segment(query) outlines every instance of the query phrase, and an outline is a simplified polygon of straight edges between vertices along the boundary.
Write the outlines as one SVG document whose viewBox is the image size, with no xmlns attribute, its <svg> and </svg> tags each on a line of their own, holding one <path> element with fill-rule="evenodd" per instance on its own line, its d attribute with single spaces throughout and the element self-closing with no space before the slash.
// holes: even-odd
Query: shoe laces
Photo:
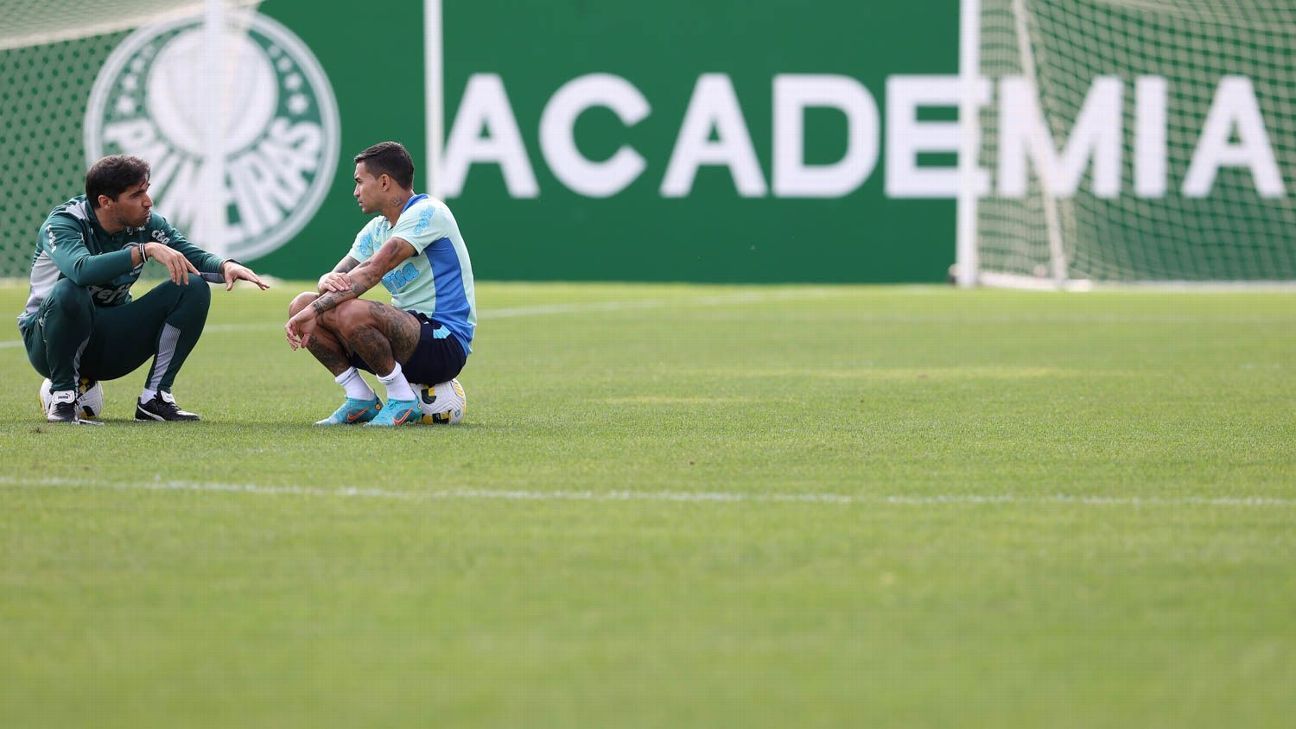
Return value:
<svg viewBox="0 0 1296 729">
<path fill-rule="evenodd" d="M 180 409 L 174 398 L 170 393 L 159 391 L 158 395 L 154 398 L 153 403 L 156 410 L 164 411 L 170 413 L 177 413 Z"/>
</svg>

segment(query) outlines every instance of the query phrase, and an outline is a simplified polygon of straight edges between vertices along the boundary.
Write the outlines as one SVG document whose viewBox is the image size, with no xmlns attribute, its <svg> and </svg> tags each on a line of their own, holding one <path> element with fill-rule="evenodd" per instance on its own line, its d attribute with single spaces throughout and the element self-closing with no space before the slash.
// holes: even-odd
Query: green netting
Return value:
<svg viewBox="0 0 1296 729">
<path fill-rule="evenodd" d="M 1151 0 L 982 0 L 981 73 L 996 81 L 1005 76 L 1033 74 L 1045 122 L 1059 148 L 1064 143 L 1096 76 L 1113 75 L 1124 79 L 1122 189 L 1118 199 L 1096 198 L 1088 175 L 1073 197 L 1045 201 L 1037 177 L 1024 199 L 986 198 L 978 206 L 978 252 L 981 271 L 1049 279 L 1051 262 L 1046 205 L 1056 206 L 1055 226 L 1064 256 L 1066 278 L 1100 281 L 1296 281 L 1296 207 L 1292 202 L 1292 174 L 1296 167 L 1296 90 L 1293 51 L 1296 46 L 1296 3 L 1237 0 L 1158 2 Z M 1220 80 L 1227 75 L 1251 78 L 1273 150 L 1289 189 L 1282 198 L 1262 198 L 1249 169 L 1235 166 L 1221 169 L 1208 196 L 1199 199 L 1183 195 L 1182 184 Z M 1168 81 L 1166 196 L 1145 199 L 1134 193 L 1135 82 L 1139 76 L 1160 76 Z M 998 156 L 999 109 L 993 103 L 982 112 L 981 165 L 992 169 Z"/>
<path fill-rule="evenodd" d="M 82 191 L 85 169 L 83 130 L 85 105 L 98 68 L 124 34 L 120 33 L 58 42 L 52 44 L 0 50 L 0 107 L 4 116 L 0 126 L 0 177 L 4 182 L 0 198 L 0 277 L 27 276 L 38 227 L 53 206 Z"/>
<path fill-rule="evenodd" d="M 0 278 L 28 276 L 38 227 L 52 208 L 83 190 L 86 160 L 84 133 L 87 104 L 98 73 L 112 52 L 131 31 L 148 24 L 203 14 L 210 0 L 115 0 L 90 6 L 74 0 L 0 0 L 0 115 L 0 227 Z M 225 8 L 256 7 L 254 0 L 219 0 Z"/>
</svg>

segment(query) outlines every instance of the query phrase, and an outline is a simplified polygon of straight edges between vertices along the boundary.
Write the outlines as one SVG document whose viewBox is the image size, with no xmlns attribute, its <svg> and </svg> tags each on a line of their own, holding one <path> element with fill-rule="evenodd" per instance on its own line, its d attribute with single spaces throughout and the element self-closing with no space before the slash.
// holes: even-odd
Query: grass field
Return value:
<svg viewBox="0 0 1296 729">
<path fill-rule="evenodd" d="M 533 285 L 481 284 L 479 340 L 463 377 L 470 409 L 463 425 L 383 431 L 311 428 L 338 403 L 340 391 L 305 352 L 290 353 L 282 334 L 283 309 L 300 285 L 216 294 L 209 326 L 175 391 L 205 422 L 175 427 L 128 421 L 144 373 L 107 383 L 107 428 L 46 426 L 35 404 L 37 381 L 12 330 L 0 339 L 0 726 L 53 727 L 1281 727 L 1296 717 L 1296 294 L 1119 293 L 1070 295 L 918 288 Z M 19 312 L 27 287 L 0 288 L 0 311 Z"/>
</svg>

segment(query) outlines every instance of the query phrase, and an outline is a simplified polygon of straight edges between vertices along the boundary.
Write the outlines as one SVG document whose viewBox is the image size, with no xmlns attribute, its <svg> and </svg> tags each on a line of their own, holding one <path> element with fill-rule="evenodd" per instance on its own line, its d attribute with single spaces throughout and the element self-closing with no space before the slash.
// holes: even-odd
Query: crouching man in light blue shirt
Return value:
<svg viewBox="0 0 1296 729">
<path fill-rule="evenodd" d="M 348 254 L 328 273 L 320 278 L 317 292 L 305 292 L 293 299 L 285 332 L 292 349 L 307 348 L 345 390 L 346 401 L 320 425 L 360 424 L 387 426 L 414 424 L 422 419 L 417 396 L 409 382 L 431 385 L 452 380 L 462 369 L 471 350 L 476 323 L 473 275 L 469 254 L 453 215 L 443 202 L 413 191 L 414 164 L 405 148 L 397 142 L 381 142 L 356 155 L 354 195 L 363 213 L 377 215 L 359 232 Z M 380 282 L 392 294 L 391 305 L 359 299 L 362 294 Z M 385 406 L 359 373 L 360 369 L 374 373 L 387 389 Z"/>
</svg>

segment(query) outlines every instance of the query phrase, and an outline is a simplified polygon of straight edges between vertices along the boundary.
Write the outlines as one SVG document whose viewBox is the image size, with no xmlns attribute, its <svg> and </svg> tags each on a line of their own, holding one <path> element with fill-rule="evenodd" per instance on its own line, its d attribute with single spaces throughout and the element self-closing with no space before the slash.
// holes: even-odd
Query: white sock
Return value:
<svg viewBox="0 0 1296 729">
<path fill-rule="evenodd" d="M 335 377 L 335 381 L 345 389 L 347 397 L 362 400 L 372 400 L 377 396 L 355 367 L 351 367 L 345 372 Z"/>
<path fill-rule="evenodd" d="M 149 402 L 157 395 L 157 391 L 146 388 L 143 389 L 140 397 L 140 401 L 145 403 Z"/>
<path fill-rule="evenodd" d="M 416 399 L 416 395 L 410 386 L 403 373 L 400 365 L 397 361 L 392 372 L 387 375 L 378 375 L 378 379 L 383 383 L 386 388 L 388 399 L 403 400 L 407 401 Z"/>
</svg>

